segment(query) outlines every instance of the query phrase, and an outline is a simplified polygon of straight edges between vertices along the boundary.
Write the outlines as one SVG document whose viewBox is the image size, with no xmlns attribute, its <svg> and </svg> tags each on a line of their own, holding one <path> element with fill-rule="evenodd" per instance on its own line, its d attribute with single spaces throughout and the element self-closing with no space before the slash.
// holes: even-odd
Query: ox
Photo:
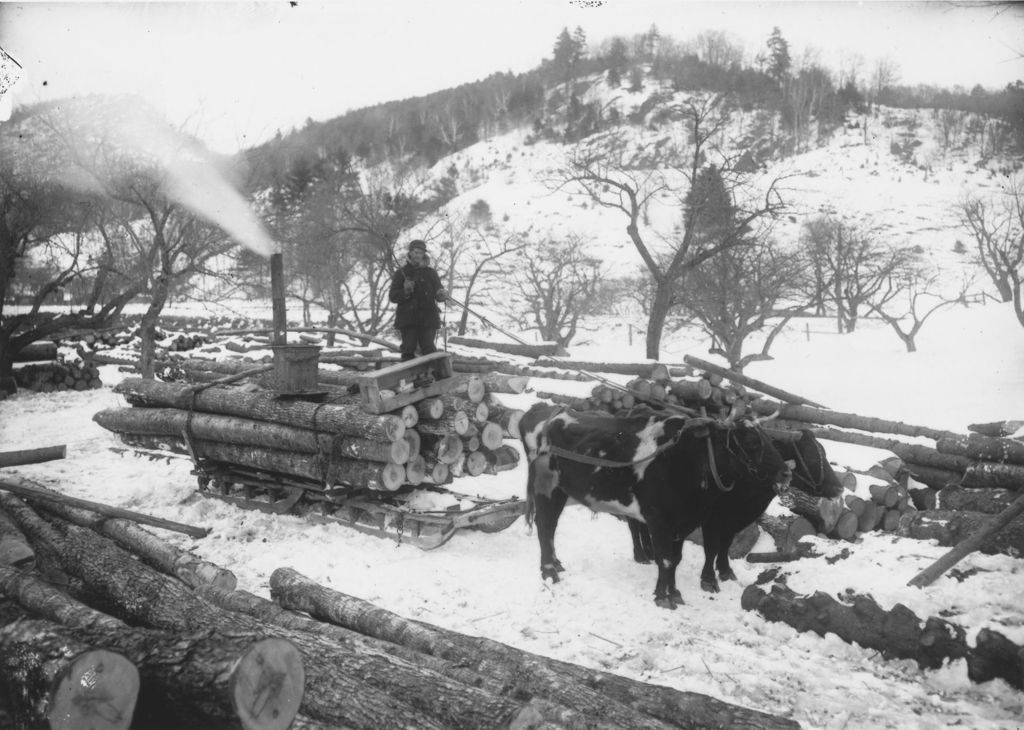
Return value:
<svg viewBox="0 0 1024 730">
<path fill-rule="evenodd" d="M 746 496 L 727 493 L 716 495 L 717 503 L 701 526 L 706 561 L 701 574 L 701 588 L 709 592 L 718 592 L 720 587 L 715 575 L 716 568 L 721 581 L 737 579 L 729 563 L 728 550 L 735 536 L 759 517 L 767 508 L 773 496 L 762 491 L 755 500 Z M 829 463 L 823 448 L 810 430 L 802 429 L 796 439 L 791 432 L 768 431 L 775 449 L 793 468 L 793 486 L 811 495 L 828 498 L 839 496 L 844 488 Z M 643 523 L 630 519 L 629 524 L 633 545 L 634 560 L 648 564 L 654 557 L 649 531 Z"/>
<path fill-rule="evenodd" d="M 757 500 L 788 488 L 791 470 L 756 423 L 734 423 L 712 419 L 653 415 L 618 417 L 581 413 L 559 406 L 536 404 L 521 418 L 519 429 L 528 461 L 527 522 L 536 522 L 540 548 L 542 578 L 558 582 L 563 567 L 555 553 L 554 538 L 560 514 L 570 496 L 596 512 L 606 512 L 646 524 L 659 574 L 654 593 L 657 606 L 673 609 L 683 601 L 675 582 L 675 571 L 681 559 L 683 538 L 708 519 L 719 500 L 719 490 L 728 489 L 737 498 Z"/>
</svg>

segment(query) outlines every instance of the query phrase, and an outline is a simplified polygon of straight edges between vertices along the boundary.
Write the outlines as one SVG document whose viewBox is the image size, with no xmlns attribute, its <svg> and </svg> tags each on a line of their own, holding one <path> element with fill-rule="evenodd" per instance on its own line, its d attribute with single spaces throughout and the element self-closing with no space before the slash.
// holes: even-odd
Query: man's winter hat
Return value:
<svg viewBox="0 0 1024 730">
<path fill-rule="evenodd" d="M 414 239 L 409 244 L 409 251 L 418 250 L 416 249 L 426 252 L 427 248 L 425 241 L 418 239 Z"/>
</svg>

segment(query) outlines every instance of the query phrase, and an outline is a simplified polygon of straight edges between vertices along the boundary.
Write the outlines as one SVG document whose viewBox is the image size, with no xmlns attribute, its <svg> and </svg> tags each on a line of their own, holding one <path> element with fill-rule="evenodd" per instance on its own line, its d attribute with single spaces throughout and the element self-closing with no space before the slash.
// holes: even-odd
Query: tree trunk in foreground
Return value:
<svg viewBox="0 0 1024 730">
<path fill-rule="evenodd" d="M 89 644 L 117 652 L 131 661 L 138 669 L 142 684 L 136 716 L 142 726 L 166 726 L 170 716 L 178 727 L 231 728 L 240 726 L 248 730 L 286 730 L 300 705 L 305 681 L 302 658 L 297 648 L 289 641 L 278 638 L 254 640 L 250 637 L 217 633 L 182 635 L 147 629 L 133 629 L 110 632 L 85 629 L 68 629 L 70 635 Z"/>
<path fill-rule="evenodd" d="M 361 655 L 336 642 L 312 634 L 275 627 L 242 614 L 229 613 L 203 601 L 179 581 L 149 569 L 120 548 L 89 530 L 57 521 L 54 526 L 61 563 L 68 572 L 79 577 L 106 602 L 117 607 L 123 618 L 133 624 L 174 631 L 213 630 L 287 639 L 301 651 L 306 671 L 306 691 L 300 710 L 313 719 L 354 728 L 403 727 L 438 728 L 502 728 L 537 715 L 537 707 L 501 697 L 453 681 L 441 675 L 386 655 Z M 557 719 L 557 709 L 548 708 Z"/>
<path fill-rule="evenodd" d="M 238 579 L 229 571 L 202 559 L 187 551 L 174 546 L 129 520 L 104 517 L 95 513 L 57 503 L 35 502 L 34 506 L 80 526 L 87 527 L 113 540 L 142 559 L 148 564 L 167 574 L 178 578 L 192 588 L 209 583 L 230 590 L 235 588 Z"/>
<path fill-rule="evenodd" d="M 677 691 L 667 687 L 647 684 L 616 675 L 538 656 L 497 642 L 411 621 L 366 602 L 319 585 L 291 569 L 279 568 L 270 576 L 271 593 L 282 605 L 378 638 L 399 643 L 431 655 L 445 658 L 485 674 L 495 671 L 509 673 L 517 677 L 525 691 L 583 711 L 590 717 L 603 717 L 600 713 L 614 711 L 614 702 L 626 705 L 634 712 L 644 714 L 675 727 L 688 728 L 724 727 L 737 728 L 797 728 L 796 722 L 722 702 L 700 694 Z"/>
<path fill-rule="evenodd" d="M 0 509 L 0 567 L 11 566 L 28 569 L 35 565 L 35 554 L 24 535 L 12 519 Z"/>
<path fill-rule="evenodd" d="M 127 730 L 131 724 L 140 687 L 139 675 L 134 665 L 122 655 L 90 646 L 71 637 L 62 626 L 48 622 L 17 621 L 0 629 L 0 680 L 13 704 L 12 710 L 18 726 L 28 728 L 45 727 L 64 730 L 87 728 L 91 730 Z"/>
<path fill-rule="evenodd" d="M 319 404 L 296 400 L 280 400 L 271 392 L 246 393 L 230 388 L 218 387 L 196 390 L 186 386 L 136 379 L 126 379 L 113 390 L 122 395 L 133 405 L 148 407 L 163 407 L 243 417 L 259 421 L 269 421 L 325 433 L 340 433 L 378 441 L 392 441 L 401 439 L 406 427 L 400 418 L 393 415 L 375 415 L 366 413 L 356 406 L 341 406 L 329 403 Z"/>
</svg>

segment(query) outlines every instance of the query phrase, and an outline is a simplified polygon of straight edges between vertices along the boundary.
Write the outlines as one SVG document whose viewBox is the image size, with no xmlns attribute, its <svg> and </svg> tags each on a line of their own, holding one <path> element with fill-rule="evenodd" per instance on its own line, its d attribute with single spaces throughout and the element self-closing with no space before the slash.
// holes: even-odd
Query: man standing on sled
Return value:
<svg viewBox="0 0 1024 730">
<path fill-rule="evenodd" d="M 410 242 L 406 262 L 393 275 L 389 292 L 389 300 L 396 304 L 395 325 L 401 334 L 401 361 L 413 359 L 419 349 L 419 355 L 425 355 L 438 351 L 434 343 L 437 332 L 441 325 L 438 303 L 446 300 L 447 294 L 435 269 L 431 268 L 425 241 L 417 239 Z"/>
</svg>

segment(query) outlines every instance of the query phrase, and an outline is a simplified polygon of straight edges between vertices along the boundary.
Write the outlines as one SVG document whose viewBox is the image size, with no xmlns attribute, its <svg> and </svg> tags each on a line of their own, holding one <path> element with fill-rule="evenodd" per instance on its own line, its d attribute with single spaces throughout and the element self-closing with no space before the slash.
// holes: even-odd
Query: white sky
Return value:
<svg viewBox="0 0 1024 730">
<path fill-rule="evenodd" d="M 0 3 L 0 45 L 25 69 L 22 83 L 3 100 L 13 104 L 98 92 L 133 92 L 143 94 L 169 117 L 224 152 L 257 143 L 310 117 L 321 120 L 374 103 L 420 95 L 482 78 L 496 71 L 527 71 L 549 55 L 561 28 L 581 26 L 592 44 L 611 36 L 641 33 L 655 23 L 662 34 L 684 41 L 707 29 L 728 31 L 745 44 L 750 55 L 762 48 L 773 26 L 779 26 L 795 58 L 811 46 L 819 50 L 821 61 L 835 70 L 841 56 L 856 52 L 865 59 L 864 76 L 875 59 L 889 57 L 899 65 L 901 83 L 998 87 L 1024 77 L 1024 6 L 936 2 L 688 2 L 681 0 L 374 0 L 318 4 L 299 1 L 294 7 L 289 3 Z"/>
</svg>

